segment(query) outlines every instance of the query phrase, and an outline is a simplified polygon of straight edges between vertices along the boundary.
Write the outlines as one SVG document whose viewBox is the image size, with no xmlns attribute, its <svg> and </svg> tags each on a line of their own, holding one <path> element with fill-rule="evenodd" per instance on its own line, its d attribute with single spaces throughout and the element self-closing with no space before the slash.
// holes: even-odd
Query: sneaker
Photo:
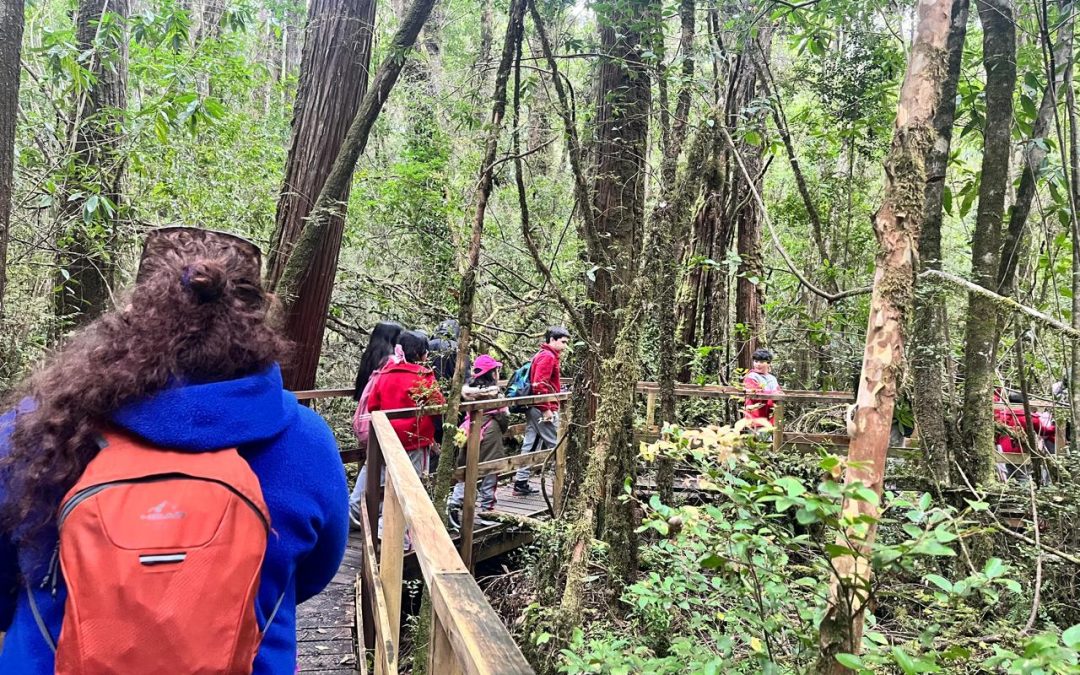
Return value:
<svg viewBox="0 0 1080 675">
<path fill-rule="evenodd" d="M 527 481 L 516 481 L 513 486 L 513 496 L 529 496 L 537 494 L 537 490 L 533 489 Z"/>
<path fill-rule="evenodd" d="M 494 512 L 496 507 L 497 501 L 492 501 L 491 503 L 481 504 L 481 512 Z"/>
<path fill-rule="evenodd" d="M 447 518 L 449 527 L 454 530 L 460 530 L 461 526 L 461 507 L 458 505 L 451 504 L 447 506 Z"/>
</svg>

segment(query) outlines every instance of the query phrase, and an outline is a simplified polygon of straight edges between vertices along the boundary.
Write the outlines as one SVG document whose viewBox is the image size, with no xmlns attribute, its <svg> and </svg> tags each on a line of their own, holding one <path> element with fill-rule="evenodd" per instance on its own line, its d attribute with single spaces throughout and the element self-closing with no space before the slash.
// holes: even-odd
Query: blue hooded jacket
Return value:
<svg viewBox="0 0 1080 675">
<path fill-rule="evenodd" d="M 265 634 L 254 664 L 255 674 L 290 675 L 296 670 L 296 605 L 319 593 L 334 578 L 343 557 L 348 534 L 348 490 L 335 439 L 324 420 L 283 390 L 280 369 L 275 365 L 260 373 L 229 381 L 180 386 L 162 391 L 147 399 L 124 406 L 113 414 L 114 423 L 161 447 L 197 452 L 235 446 L 249 463 L 260 482 L 271 517 L 271 533 L 261 575 L 255 615 L 261 627 L 280 597 L 282 604 Z M 36 602 L 54 638 L 60 635 L 66 591 L 61 582 L 56 595 L 38 586 L 48 572 L 48 561 L 17 548 L 6 535 L 0 535 L 0 631 L 7 631 L 0 654 L 0 674 L 41 675 L 54 673 L 54 656 L 30 612 L 25 579 L 34 590 Z M 0 455 L 6 455 L 15 412 L 0 416 Z M 4 487 L 0 484 L 0 499 L 4 498 Z"/>
</svg>

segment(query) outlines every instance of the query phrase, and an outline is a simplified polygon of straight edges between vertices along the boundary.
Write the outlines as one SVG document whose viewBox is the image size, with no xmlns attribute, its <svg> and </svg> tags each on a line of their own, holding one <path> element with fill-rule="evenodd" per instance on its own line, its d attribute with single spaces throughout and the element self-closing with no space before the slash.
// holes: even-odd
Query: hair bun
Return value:
<svg viewBox="0 0 1080 675">
<path fill-rule="evenodd" d="M 226 282 L 225 268 L 219 263 L 208 261 L 199 261 L 185 267 L 181 281 L 186 288 L 190 289 L 200 303 L 204 303 L 216 301 L 222 296 Z"/>
</svg>

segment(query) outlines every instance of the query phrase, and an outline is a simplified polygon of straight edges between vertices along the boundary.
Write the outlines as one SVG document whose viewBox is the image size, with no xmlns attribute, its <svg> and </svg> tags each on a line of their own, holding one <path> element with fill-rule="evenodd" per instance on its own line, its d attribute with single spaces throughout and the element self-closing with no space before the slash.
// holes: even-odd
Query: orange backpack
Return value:
<svg viewBox="0 0 1080 675">
<path fill-rule="evenodd" d="M 269 529 L 269 516 L 256 475 L 234 448 L 212 452 L 188 453 L 154 448 L 129 435 L 112 432 L 105 434 L 103 448 L 62 501 L 59 513 L 59 562 L 68 592 L 60 638 L 54 642 L 31 599 L 32 609 L 46 639 L 55 647 L 57 674 L 140 673 L 251 673 L 262 635 L 256 620 L 255 603 Z M 281 603 L 280 598 L 266 623 L 267 628 Z"/>
</svg>

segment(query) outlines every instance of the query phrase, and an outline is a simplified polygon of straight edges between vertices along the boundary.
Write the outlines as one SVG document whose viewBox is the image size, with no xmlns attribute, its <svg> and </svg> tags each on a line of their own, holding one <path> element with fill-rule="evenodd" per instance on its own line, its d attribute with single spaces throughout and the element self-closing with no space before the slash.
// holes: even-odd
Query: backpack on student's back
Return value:
<svg viewBox="0 0 1080 675">
<path fill-rule="evenodd" d="M 530 376 L 532 363 L 531 360 L 515 371 L 508 384 L 505 394 L 506 398 L 517 398 L 529 396 L 531 392 L 531 381 Z M 510 406 L 510 412 L 517 413 L 524 412 L 525 406 Z"/>
<path fill-rule="evenodd" d="M 59 513 L 59 564 L 68 592 L 60 637 L 55 642 L 39 619 L 45 638 L 56 651 L 56 673 L 250 673 L 264 630 L 257 623 L 255 602 L 271 524 L 257 476 L 234 448 L 198 453 L 158 449 L 129 434 L 105 433 L 101 450 L 62 501 Z M 268 628 L 281 603 L 280 599 L 265 624 Z M 41 617 L 30 593 L 32 610 Z"/>
</svg>

